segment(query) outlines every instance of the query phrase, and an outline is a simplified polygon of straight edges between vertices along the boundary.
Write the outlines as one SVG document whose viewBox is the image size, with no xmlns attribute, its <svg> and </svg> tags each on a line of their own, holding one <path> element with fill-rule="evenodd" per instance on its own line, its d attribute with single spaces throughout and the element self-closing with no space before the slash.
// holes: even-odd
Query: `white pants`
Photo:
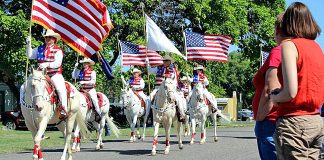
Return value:
<svg viewBox="0 0 324 160">
<path fill-rule="evenodd" d="M 140 97 L 144 100 L 146 109 L 146 113 L 144 114 L 149 114 L 150 108 L 149 104 L 150 106 L 150 101 L 149 97 L 145 95 L 143 91 L 139 92 L 137 92 L 139 96 Z"/>
<path fill-rule="evenodd" d="M 217 102 L 213 94 L 211 93 L 206 89 L 204 89 L 203 93 L 205 97 L 209 100 L 211 104 L 214 109 L 218 110 L 217 106 Z"/>
<path fill-rule="evenodd" d="M 56 74 L 51 77 L 51 79 L 52 83 L 55 87 L 58 94 L 58 96 L 61 102 L 62 106 L 65 110 L 65 111 L 69 111 L 67 109 L 67 93 L 65 83 L 65 81 L 62 75 L 63 74 Z"/>
<path fill-rule="evenodd" d="M 91 88 L 88 92 L 93 103 L 95 107 L 96 112 L 100 115 L 101 115 L 101 113 L 98 100 L 97 95 L 97 93 L 94 87 L 92 90 Z"/>
</svg>

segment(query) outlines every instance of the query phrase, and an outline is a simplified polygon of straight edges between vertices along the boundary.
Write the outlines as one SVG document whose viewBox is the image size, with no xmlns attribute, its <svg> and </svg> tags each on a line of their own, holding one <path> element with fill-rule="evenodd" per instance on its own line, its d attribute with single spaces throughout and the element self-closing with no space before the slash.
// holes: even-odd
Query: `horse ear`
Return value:
<svg viewBox="0 0 324 160">
<path fill-rule="evenodd" d="M 31 68 L 31 74 L 33 74 L 34 70 L 35 70 L 33 66 L 33 65 L 29 68 Z"/>
</svg>

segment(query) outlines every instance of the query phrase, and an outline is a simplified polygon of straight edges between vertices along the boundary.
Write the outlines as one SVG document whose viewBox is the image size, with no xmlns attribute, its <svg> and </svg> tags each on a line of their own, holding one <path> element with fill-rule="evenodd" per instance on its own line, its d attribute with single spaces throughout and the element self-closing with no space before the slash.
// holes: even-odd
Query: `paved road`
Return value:
<svg viewBox="0 0 324 160">
<path fill-rule="evenodd" d="M 165 137 L 159 137 L 159 143 L 156 156 L 150 156 L 151 151 L 152 137 L 147 137 L 144 142 L 138 142 L 131 144 L 125 139 L 119 140 L 114 140 L 106 141 L 104 149 L 100 151 L 94 151 L 95 144 L 93 143 L 83 144 L 80 152 L 73 155 L 74 160 L 98 160 L 102 159 L 143 160 L 149 159 L 156 160 L 170 159 L 175 160 L 258 160 L 258 154 L 256 144 L 256 140 L 254 136 L 253 127 L 242 127 L 238 128 L 222 128 L 218 129 L 219 141 L 215 143 L 210 135 L 212 130 L 208 130 L 206 144 L 202 145 L 199 144 L 199 139 L 195 139 L 197 143 L 193 145 L 189 145 L 189 137 L 184 137 L 184 149 L 179 151 L 176 141 L 176 137 L 173 137 L 171 141 L 170 155 L 163 155 L 164 144 L 161 144 L 165 141 Z M 0 160 L 30 160 L 32 157 L 31 151 L 29 152 L 25 152 L 10 154 L 0 155 Z M 60 158 L 62 149 L 48 149 L 44 151 L 44 157 L 48 160 L 56 160 Z"/>
</svg>

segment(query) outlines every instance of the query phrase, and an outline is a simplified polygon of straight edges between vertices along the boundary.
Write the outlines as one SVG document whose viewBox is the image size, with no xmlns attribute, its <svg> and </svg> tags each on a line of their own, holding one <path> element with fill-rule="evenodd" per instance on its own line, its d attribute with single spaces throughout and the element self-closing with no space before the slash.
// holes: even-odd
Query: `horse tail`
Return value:
<svg viewBox="0 0 324 160">
<path fill-rule="evenodd" d="M 219 111 L 218 112 L 217 110 L 216 115 L 218 115 L 222 118 L 228 122 L 231 122 L 231 120 Z"/>
<path fill-rule="evenodd" d="M 84 139 L 89 139 L 90 137 L 90 131 L 88 130 L 85 117 L 82 115 L 82 111 L 80 109 L 77 111 L 76 120 L 78 127 L 79 125 L 80 132 Z"/>
<path fill-rule="evenodd" d="M 118 128 L 114 123 L 112 119 L 112 118 L 107 115 L 106 116 L 106 120 L 108 124 L 108 125 L 115 136 L 118 138 L 120 134 L 120 130 Z"/>
</svg>

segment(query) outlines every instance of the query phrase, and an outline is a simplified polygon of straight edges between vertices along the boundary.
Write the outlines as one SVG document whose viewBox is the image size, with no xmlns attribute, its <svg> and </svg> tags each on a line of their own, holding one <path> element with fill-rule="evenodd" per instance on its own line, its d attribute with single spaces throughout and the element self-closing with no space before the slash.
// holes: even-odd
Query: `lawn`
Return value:
<svg viewBox="0 0 324 160">
<path fill-rule="evenodd" d="M 0 154 L 9 153 L 19 152 L 24 151 L 29 151 L 31 152 L 33 148 L 33 142 L 32 137 L 30 131 L 18 130 L 6 130 L 1 124 L 0 126 Z M 46 131 L 46 136 L 51 138 L 42 141 L 41 146 L 42 144 L 42 148 L 48 148 L 59 147 L 59 146 L 63 147 L 64 143 L 64 138 L 62 137 L 62 133 L 58 131 Z M 219 125 L 218 128 L 231 127 L 239 127 L 254 126 L 254 123 L 236 122 L 237 123 L 223 124 Z M 119 137 L 120 139 L 124 139 L 129 137 L 130 133 L 130 128 L 125 128 L 127 129 L 121 129 L 121 134 Z M 147 128 L 146 133 L 147 136 L 152 136 L 153 134 L 153 128 Z M 105 140 L 116 139 L 118 138 L 112 135 L 113 136 L 104 136 L 103 139 Z M 92 132 L 90 139 L 92 140 L 96 137 L 96 133 Z M 160 133 L 164 135 L 164 130 L 160 128 Z M 175 133 L 175 128 L 173 128 L 171 133 Z"/>
</svg>

